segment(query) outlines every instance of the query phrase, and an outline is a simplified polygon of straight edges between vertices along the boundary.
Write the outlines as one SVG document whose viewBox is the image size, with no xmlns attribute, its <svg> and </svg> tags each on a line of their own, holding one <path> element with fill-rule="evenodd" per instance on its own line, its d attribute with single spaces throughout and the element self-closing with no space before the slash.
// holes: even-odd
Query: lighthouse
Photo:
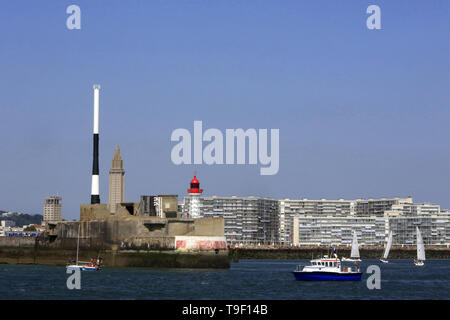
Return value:
<svg viewBox="0 0 450 320">
<path fill-rule="evenodd" d="M 91 195 L 91 204 L 100 204 L 99 187 L 99 99 L 100 85 L 96 84 L 93 86 L 94 92 L 94 117 L 93 140 L 93 165 L 92 174 Z"/>
<path fill-rule="evenodd" d="M 200 184 L 194 173 L 194 178 L 191 180 L 190 185 L 190 189 L 187 190 L 190 199 L 187 213 L 189 218 L 201 218 L 200 197 L 204 189 L 200 189 Z"/>
</svg>

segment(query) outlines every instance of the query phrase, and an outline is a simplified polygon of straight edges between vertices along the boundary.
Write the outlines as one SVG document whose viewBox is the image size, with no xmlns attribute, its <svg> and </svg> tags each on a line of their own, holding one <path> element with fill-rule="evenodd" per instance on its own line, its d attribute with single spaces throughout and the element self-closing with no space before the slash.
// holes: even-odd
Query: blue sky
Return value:
<svg viewBox="0 0 450 320">
<path fill-rule="evenodd" d="M 255 195 L 282 198 L 340 198 L 412 196 L 416 202 L 433 202 L 450 209 L 450 41 L 449 1 L 137 1 L 5 1 L 0 4 L 0 194 L 0 209 L 42 214 L 43 197 L 58 193 L 63 197 L 63 218 L 79 218 L 79 204 L 90 202 L 93 83 L 100 83 L 100 189 L 102 202 L 108 201 L 108 173 L 115 145 L 120 144 L 126 172 L 126 201 L 137 201 L 140 195 L 167 193 L 184 196 L 195 169 L 206 195 Z M 259 165 L 174 165 L 170 158 L 172 131 L 177 128 L 193 129 L 193 120 L 202 120 L 205 128 L 275 128 L 280 129 L 280 170 L 276 176 L 260 176 Z M 371 4 L 380 5 L 382 30 L 367 30 L 365 9 Z M 67 30 L 65 9 L 73 3 L 81 7 L 81 30 Z"/>
</svg>

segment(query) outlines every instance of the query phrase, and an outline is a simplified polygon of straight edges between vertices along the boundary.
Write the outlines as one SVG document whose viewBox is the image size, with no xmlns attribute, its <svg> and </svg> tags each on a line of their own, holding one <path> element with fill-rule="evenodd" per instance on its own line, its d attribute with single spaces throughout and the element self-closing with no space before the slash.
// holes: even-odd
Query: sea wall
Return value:
<svg viewBox="0 0 450 320">
<path fill-rule="evenodd" d="M 323 255 L 330 254 L 331 252 L 329 247 L 295 247 L 273 248 L 265 248 L 249 247 L 245 248 L 236 247 L 232 248 L 229 248 L 230 257 L 235 261 L 242 259 L 308 259 L 322 257 Z M 389 259 L 412 259 L 416 258 L 417 252 L 415 247 L 392 247 L 389 254 Z M 450 248 L 442 247 L 431 247 L 426 249 L 426 259 L 450 259 Z M 385 249 L 381 247 L 374 247 L 372 248 L 359 248 L 361 259 L 379 259 L 382 255 Z M 339 257 L 350 257 L 350 248 L 337 248 L 337 253 Z"/>
<path fill-rule="evenodd" d="M 47 224 L 46 232 L 37 237 L 0 237 L 0 263 L 64 264 L 70 259 L 76 256 L 77 247 L 79 244 L 80 260 L 87 261 L 101 255 L 106 266 L 178 268 L 229 268 L 229 260 L 222 218 L 188 219 L 127 216 L 119 219 L 114 217 L 106 220 L 90 221 L 66 221 Z"/>
<path fill-rule="evenodd" d="M 0 237 L 0 247 L 17 247 L 15 248 L 22 247 L 34 247 L 35 245 L 35 237 Z"/>
<path fill-rule="evenodd" d="M 79 261 L 89 262 L 91 258 L 101 257 L 105 267 L 134 267 L 167 268 L 229 268 L 230 264 L 230 260 L 227 251 L 211 252 L 181 252 L 174 250 L 167 250 L 163 251 L 153 250 L 131 250 L 127 249 L 107 250 L 102 250 L 90 248 L 86 248 L 79 251 Z M 65 265 L 71 259 L 75 259 L 76 255 L 76 249 L 71 246 L 67 248 L 60 247 L 42 246 L 35 244 L 32 246 L 0 246 L 0 263 L 15 264 Z"/>
</svg>

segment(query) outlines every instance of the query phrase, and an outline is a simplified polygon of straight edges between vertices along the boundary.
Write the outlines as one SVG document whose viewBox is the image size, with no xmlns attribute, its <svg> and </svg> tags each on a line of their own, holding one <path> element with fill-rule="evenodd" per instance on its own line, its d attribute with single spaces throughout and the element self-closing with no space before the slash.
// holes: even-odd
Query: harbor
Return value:
<svg viewBox="0 0 450 320">
<path fill-rule="evenodd" d="M 448 271 L 450 267 L 450 260 L 437 260 L 429 259 L 424 267 L 418 268 L 414 266 L 412 259 L 396 259 L 387 264 L 382 264 L 376 259 L 363 260 L 359 266 L 362 272 L 362 281 L 318 281 L 296 281 L 292 274 L 297 264 L 309 264 L 309 259 L 279 260 L 242 260 L 237 263 L 231 263 L 229 269 L 158 269 L 110 267 L 98 272 L 86 272 L 81 274 L 81 290 L 68 290 L 65 285 L 67 278 L 64 266 L 24 265 L 0 265 L 0 272 L 10 276 L 0 278 L 0 299 L 68 299 L 72 300 L 99 299 L 155 299 L 159 300 L 170 299 L 176 300 L 195 299 L 219 300 L 226 299 L 239 300 L 243 299 L 270 300 L 331 300 L 385 300 L 400 299 L 404 300 L 433 299 L 449 299 L 450 277 Z M 365 284 L 369 276 L 367 269 L 369 265 L 379 265 L 381 272 L 381 290 L 369 290 Z"/>
</svg>

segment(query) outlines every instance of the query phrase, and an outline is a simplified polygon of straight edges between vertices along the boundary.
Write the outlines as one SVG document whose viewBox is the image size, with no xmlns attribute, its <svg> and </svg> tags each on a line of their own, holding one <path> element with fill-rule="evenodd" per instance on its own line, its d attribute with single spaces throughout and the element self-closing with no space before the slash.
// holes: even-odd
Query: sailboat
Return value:
<svg viewBox="0 0 450 320">
<path fill-rule="evenodd" d="M 66 270 L 70 270 L 91 271 L 95 271 L 100 270 L 100 266 L 99 263 L 101 263 L 96 261 L 95 263 L 90 262 L 83 262 L 78 260 L 79 255 L 79 251 L 80 231 L 81 224 L 80 222 L 78 229 L 77 250 L 77 252 L 75 264 L 70 264 L 70 263 L 66 266 Z M 84 264 L 79 264 L 79 262 L 83 263 Z M 100 261 L 100 259 L 97 260 Z"/>
<path fill-rule="evenodd" d="M 417 239 L 417 259 L 414 260 L 414 264 L 417 266 L 424 266 L 425 256 L 425 251 L 423 239 L 420 231 L 418 227 L 416 227 Z"/>
<path fill-rule="evenodd" d="M 383 257 L 379 260 L 384 263 L 388 263 L 387 257 L 388 257 L 390 249 L 392 245 L 393 235 L 392 231 L 389 232 L 388 240 L 383 256 Z"/>
<path fill-rule="evenodd" d="M 356 262 L 357 261 L 361 261 L 359 251 L 357 236 L 355 231 L 353 231 L 353 238 L 351 250 L 351 257 L 349 258 L 342 258 L 342 261 L 352 261 Z"/>
</svg>

